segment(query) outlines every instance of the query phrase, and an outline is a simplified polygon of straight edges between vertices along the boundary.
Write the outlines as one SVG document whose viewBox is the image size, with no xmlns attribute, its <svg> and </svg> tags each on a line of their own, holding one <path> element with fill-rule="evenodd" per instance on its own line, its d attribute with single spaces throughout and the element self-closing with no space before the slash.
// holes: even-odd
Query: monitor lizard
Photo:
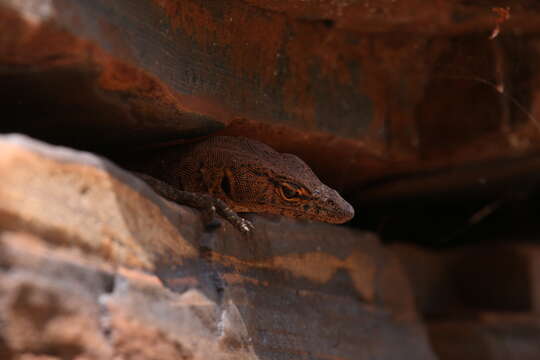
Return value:
<svg viewBox="0 0 540 360">
<path fill-rule="evenodd" d="M 322 183 L 307 164 L 295 155 L 278 152 L 263 143 L 243 137 L 215 136 L 196 143 L 161 150 L 139 163 L 136 174 L 145 181 L 159 194 L 173 201 L 201 209 L 206 221 L 212 220 L 216 212 L 244 233 L 250 233 L 254 226 L 247 220 L 236 214 L 239 212 L 251 212 L 277 214 L 293 218 L 314 220 L 330 223 L 343 223 L 354 217 L 354 209 L 334 190 Z"/>
</svg>

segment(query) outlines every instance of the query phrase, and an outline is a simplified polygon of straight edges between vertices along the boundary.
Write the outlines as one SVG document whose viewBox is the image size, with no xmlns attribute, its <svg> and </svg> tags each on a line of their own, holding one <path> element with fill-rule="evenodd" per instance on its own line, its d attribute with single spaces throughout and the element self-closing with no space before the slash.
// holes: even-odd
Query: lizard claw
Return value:
<svg viewBox="0 0 540 360">
<path fill-rule="evenodd" d="M 220 199 L 214 199 L 214 204 L 216 208 L 217 213 L 239 230 L 241 232 L 244 234 L 250 234 L 254 229 L 253 224 L 249 221 L 241 217 L 228 206 L 225 202 Z"/>
<path fill-rule="evenodd" d="M 243 218 L 240 218 L 239 230 L 244 233 L 246 234 L 250 234 L 255 228 L 253 224 L 250 221 Z"/>
<path fill-rule="evenodd" d="M 225 219 L 227 221 L 240 232 L 244 235 L 250 235 L 255 228 L 253 224 L 249 220 L 245 219 L 234 213 L 234 215 L 230 215 L 224 216 L 222 215 Z M 211 218 L 208 222 L 205 214 L 202 221 L 208 226 L 214 227 L 215 225 L 219 226 L 219 222 L 212 221 L 217 218 Z M 203 214 L 205 213 L 203 210 Z"/>
<path fill-rule="evenodd" d="M 217 213 L 239 230 L 242 234 L 249 234 L 255 229 L 251 222 L 241 217 L 235 212 L 222 200 L 214 198 L 207 194 L 193 193 L 176 189 L 170 185 L 149 175 L 138 173 L 134 173 L 152 187 L 156 192 L 165 197 L 176 202 L 197 208 L 201 211 L 204 224 L 209 226 L 215 218 Z"/>
</svg>

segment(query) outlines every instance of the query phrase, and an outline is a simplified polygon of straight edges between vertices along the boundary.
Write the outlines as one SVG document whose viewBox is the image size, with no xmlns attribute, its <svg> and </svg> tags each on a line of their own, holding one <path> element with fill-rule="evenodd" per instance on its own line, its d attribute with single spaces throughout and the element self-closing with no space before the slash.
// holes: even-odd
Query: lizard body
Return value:
<svg viewBox="0 0 540 360">
<path fill-rule="evenodd" d="M 295 155 L 280 153 L 260 142 L 242 137 L 216 136 L 194 144 L 184 145 L 180 149 L 172 148 L 161 150 L 152 160 L 147 162 L 142 171 L 162 180 L 176 189 L 191 193 L 206 194 L 225 203 L 233 212 L 252 212 L 276 214 L 294 218 L 314 220 L 331 223 L 343 223 L 354 217 L 354 209 L 334 190 L 322 183 L 308 166 Z M 165 197 L 174 198 L 166 194 L 158 190 Z"/>
</svg>

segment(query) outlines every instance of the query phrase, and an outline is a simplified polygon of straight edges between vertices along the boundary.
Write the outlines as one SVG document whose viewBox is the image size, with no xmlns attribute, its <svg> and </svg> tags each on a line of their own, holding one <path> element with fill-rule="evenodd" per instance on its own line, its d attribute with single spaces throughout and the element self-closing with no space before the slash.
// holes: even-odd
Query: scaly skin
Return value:
<svg viewBox="0 0 540 360">
<path fill-rule="evenodd" d="M 192 193 L 205 194 L 222 201 L 235 212 L 251 212 L 277 214 L 293 218 L 314 220 L 330 223 L 343 223 L 354 217 L 354 209 L 334 190 L 322 183 L 308 166 L 295 155 L 279 153 L 268 146 L 257 141 L 241 137 L 215 136 L 198 143 L 162 150 L 142 171 L 166 182 L 174 188 Z"/>
</svg>

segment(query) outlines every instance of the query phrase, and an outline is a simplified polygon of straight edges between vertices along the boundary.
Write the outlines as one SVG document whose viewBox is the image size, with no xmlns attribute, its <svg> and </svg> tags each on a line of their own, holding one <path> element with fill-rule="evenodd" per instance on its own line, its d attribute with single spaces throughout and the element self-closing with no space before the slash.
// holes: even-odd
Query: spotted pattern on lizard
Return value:
<svg viewBox="0 0 540 360">
<path fill-rule="evenodd" d="M 207 194 L 214 198 L 222 200 L 233 212 L 251 212 L 277 214 L 293 218 L 313 220 L 331 223 L 343 223 L 354 217 L 354 209 L 336 191 L 322 183 L 307 164 L 295 155 L 280 153 L 260 142 L 242 137 L 216 136 L 194 144 L 184 145 L 180 148 L 171 148 L 160 151 L 158 157 L 143 171 L 164 181 L 175 188 L 193 193 Z"/>
</svg>

